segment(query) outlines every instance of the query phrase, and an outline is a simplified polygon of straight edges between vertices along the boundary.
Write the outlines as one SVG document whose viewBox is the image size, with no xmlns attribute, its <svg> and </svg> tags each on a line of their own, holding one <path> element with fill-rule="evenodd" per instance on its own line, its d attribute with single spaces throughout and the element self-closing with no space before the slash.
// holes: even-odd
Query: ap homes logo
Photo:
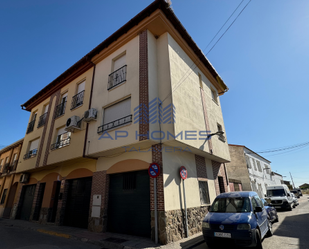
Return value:
<svg viewBox="0 0 309 249">
<path fill-rule="evenodd" d="M 174 124 L 176 117 L 176 109 L 173 104 L 169 104 L 165 106 L 159 98 L 155 98 L 149 102 L 148 106 L 144 104 L 141 104 L 134 109 L 133 122 L 135 124 Z M 160 141 L 164 139 L 169 140 L 197 140 L 206 141 L 211 138 L 208 135 L 212 132 L 203 130 L 204 131 L 189 130 L 181 131 L 177 134 L 173 134 L 168 131 L 166 132 L 159 130 L 155 130 L 150 133 L 148 131 L 147 134 L 141 134 L 137 131 L 135 131 L 135 140 L 138 141 L 140 136 L 144 136 L 150 139 Z M 100 141 L 102 139 L 107 140 L 116 140 L 125 138 L 129 136 L 128 131 L 124 130 L 117 129 L 114 134 L 114 136 L 111 135 L 108 130 L 103 131 L 102 135 L 99 138 Z M 167 152 L 178 151 L 180 147 L 166 147 Z M 135 148 L 133 147 L 133 150 L 128 150 L 126 149 L 131 147 L 122 147 L 128 151 L 140 151 L 139 148 Z M 189 149 L 185 150 L 189 152 Z M 122 125 L 120 124 L 118 127 Z"/>
</svg>

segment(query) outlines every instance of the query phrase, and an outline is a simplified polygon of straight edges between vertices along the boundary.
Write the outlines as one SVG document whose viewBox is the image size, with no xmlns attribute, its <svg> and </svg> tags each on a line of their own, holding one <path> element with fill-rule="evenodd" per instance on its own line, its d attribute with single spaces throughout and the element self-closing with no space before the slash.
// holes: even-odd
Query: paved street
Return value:
<svg viewBox="0 0 309 249">
<path fill-rule="evenodd" d="M 279 216 L 279 222 L 273 225 L 273 230 L 274 234 L 272 237 L 263 239 L 263 249 L 309 249 L 309 229 L 308 225 L 309 219 L 309 196 L 307 195 L 299 198 L 300 205 L 291 211 L 284 211 L 278 212 Z M 35 231 L 3 224 L 10 224 L 2 220 L 0 227 L 0 249 L 70 249 L 101 249 L 103 246 L 97 246 L 89 243 L 85 243 L 79 240 L 69 239 L 53 236 Z M 190 249 L 208 249 L 201 235 L 196 235 L 190 238 L 160 247 L 164 249 L 177 249 L 181 248 Z M 148 246 L 138 248 L 155 248 L 150 243 Z"/>
<path fill-rule="evenodd" d="M 53 236 L 42 233 L 35 231 L 20 228 L 5 226 L 0 226 L 0 249 L 100 249 L 103 247 L 93 245 L 88 243 L 84 243 L 80 241 Z"/>
<path fill-rule="evenodd" d="M 309 199 L 308 195 L 299 198 L 300 205 L 291 211 L 284 211 L 278 212 L 279 216 L 279 222 L 273 224 L 273 229 L 274 235 L 269 238 L 265 238 L 263 242 L 263 249 L 309 249 Z M 206 244 L 202 241 L 202 235 L 192 241 L 189 241 L 182 245 L 183 248 L 188 248 L 203 249 L 207 248 Z"/>
</svg>

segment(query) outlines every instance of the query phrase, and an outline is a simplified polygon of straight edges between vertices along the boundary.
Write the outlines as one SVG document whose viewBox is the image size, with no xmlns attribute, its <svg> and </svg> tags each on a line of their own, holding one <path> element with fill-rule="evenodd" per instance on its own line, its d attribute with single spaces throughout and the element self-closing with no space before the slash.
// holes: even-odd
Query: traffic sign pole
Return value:
<svg viewBox="0 0 309 249">
<path fill-rule="evenodd" d="M 155 242 L 157 245 L 158 241 L 158 224 L 157 219 L 158 221 L 157 216 L 157 193 L 156 182 L 156 178 L 154 178 L 154 204 L 155 220 Z"/>
<path fill-rule="evenodd" d="M 185 213 L 185 217 L 186 233 L 186 237 L 187 237 L 189 236 L 188 231 L 188 226 L 187 211 L 186 201 L 185 188 L 185 181 L 183 178 L 182 182 L 183 180 L 183 189 L 184 201 Z"/>
<path fill-rule="evenodd" d="M 160 172 L 160 167 L 157 163 L 154 163 L 150 164 L 148 171 L 150 177 L 154 179 L 154 204 L 155 222 L 155 242 L 157 245 L 158 241 L 158 225 L 157 208 L 157 191 L 156 182 L 157 184 L 156 178 L 159 176 Z"/>
</svg>

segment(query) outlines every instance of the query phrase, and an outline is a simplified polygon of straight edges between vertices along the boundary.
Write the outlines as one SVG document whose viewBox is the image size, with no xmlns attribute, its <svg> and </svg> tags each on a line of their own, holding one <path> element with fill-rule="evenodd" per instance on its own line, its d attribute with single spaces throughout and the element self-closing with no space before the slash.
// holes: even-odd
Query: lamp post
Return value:
<svg viewBox="0 0 309 249">
<path fill-rule="evenodd" d="M 220 136 L 224 134 L 224 132 L 222 131 L 216 131 L 218 132 L 214 133 L 207 135 L 207 136 L 204 142 L 200 147 L 199 149 L 204 150 L 204 146 L 207 140 L 208 141 L 212 136 L 217 135 L 219 135 Z"/>
</svg>

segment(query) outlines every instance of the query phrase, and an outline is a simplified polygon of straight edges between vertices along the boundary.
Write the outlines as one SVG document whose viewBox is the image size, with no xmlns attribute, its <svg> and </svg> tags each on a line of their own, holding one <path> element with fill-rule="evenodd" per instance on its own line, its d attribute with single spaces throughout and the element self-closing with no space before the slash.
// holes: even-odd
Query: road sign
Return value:
<svg viewBox="0 0 309 249">
<path fill-rule="evenodd" d="M 187 179 L 187 171 L 185 167 L 183 166 L 181 166 L 180 169 L 180 175 L 183 180 Z"/>
<path fill-rule="evenodd" d="M 151 163 L 148 170 L 149 176 L 153 178 L 157 178 L 159 176 L 160 172 L 160 166 L 156 163 Z"/>
</svg>

